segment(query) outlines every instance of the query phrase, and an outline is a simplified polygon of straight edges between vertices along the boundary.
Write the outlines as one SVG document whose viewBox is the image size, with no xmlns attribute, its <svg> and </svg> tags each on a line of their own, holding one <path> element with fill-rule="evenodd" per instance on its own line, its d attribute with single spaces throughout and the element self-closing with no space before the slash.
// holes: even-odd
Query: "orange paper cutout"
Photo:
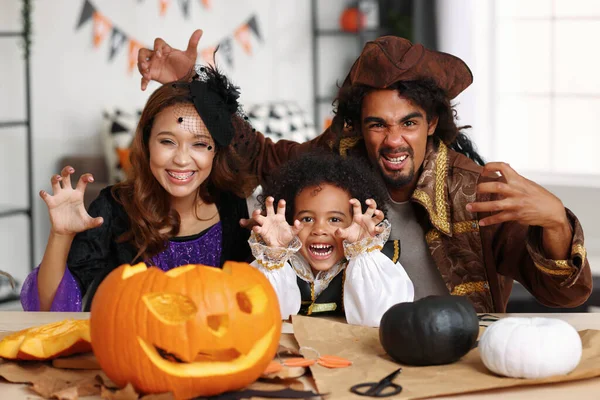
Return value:
<svg viewBox="0 0 600 400">
<path fill-rule="evenodd" d="M 129 39 L 129 66 L 128 71 L 131 73 L 136 65 L 137 65 L 137 61 L 139 50 L 142 48 L 142 44 L 133 39 Z"/>
<path fill-rule="evenodd" d="M 271 361 L 263 373 L 263 375 L 267 375 L 272 374 L 279 372 L 283 369 L 283 367 L 279 362 L 275 361 Z"/>
<path fill-rule="evenodd" d="M 290 367 L 308 367 L 314 365 L 317 361 L 313 359 L 307 359 L 300 357 L 296 357 L 298 358 L 292 358 L 286 359 L 283 363 L 285 366 Z"/>
<path fill-rule="evenodd" d="M 171 0 L 159 0 L 160 4 L 160 16 L 162 16 L 166 15 L 166 12 L 169 6 L 170 6 Z"/>
<path fill-rule="evenodd" d="M 236 38 L 240 43 L 248 55 L 252 55 L 252 48 L 250 38 L 249 26 L 246 24 L 244 24 L 235 31 L 234 35 Z"/>
<path fill-rule="evenodd" d="M 324 355 L 320 356 L 317 362 L 320 365 L 329 368 L 344 368 L 353 364 L 350 360 L 338 356 L 330 355 Z"/>
<path fill-rule="evenodd" d="M 131 168 L 130 155 L 130 149 L 128 148 L 116 148 L 116 150 L 121 167 L 122 168 L 124 172 L 128 174 Z"/>
<path fill-rule="evenodd" d="M 103 15 L 99 12 L 95 11 L 93 15 L 94 27 L 93 29 L 94 33 L 94 46 L 98 48 L 104 39 L 105 39 L 112 27 L 112 23 Z"/>
</svg>

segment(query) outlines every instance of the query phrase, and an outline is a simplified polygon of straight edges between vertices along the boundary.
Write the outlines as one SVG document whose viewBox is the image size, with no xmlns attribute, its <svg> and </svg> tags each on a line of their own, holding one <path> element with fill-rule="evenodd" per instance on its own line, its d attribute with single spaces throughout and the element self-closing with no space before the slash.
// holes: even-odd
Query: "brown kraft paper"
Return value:
<svg viewBox="0 0 600 400">
<path fill-rule="evenodd" d="M 583 345 L 583 352 L 581 360 L 577 368 L 567 375 L 562 375 L 541 379 L 518 379 L 498 376 L 487 370 L 480 358 L 478 350 L 474 349 L 456 363 L 441 366 L 419 367 L 404 366 L 395 362 L 386 354 L 379 341 L 379 332 L 377 328 L 362 327 L 315 317 L 293 316 L 294 335 L 300 347 L 311 347 L 323 355 L 329 354 L 343 357 L 353 362 L 352 366 L 346 368 L 328 369 L 317 364 L 310 368 L 319 393 L 328 394 L 327 399 L 366 399 L 349 391 L 352 385 L 367 382 L 377 382 L 402 366 L 402 372 L 393 382 L 403 387 L 401 394 L 388 398 L 407 399 L 417 399 L 519 386 L 538 385 L 550 383 L 580 380 L 600 376 L 600 330 L 584 330 L 579 332 Z"/>
</svg>

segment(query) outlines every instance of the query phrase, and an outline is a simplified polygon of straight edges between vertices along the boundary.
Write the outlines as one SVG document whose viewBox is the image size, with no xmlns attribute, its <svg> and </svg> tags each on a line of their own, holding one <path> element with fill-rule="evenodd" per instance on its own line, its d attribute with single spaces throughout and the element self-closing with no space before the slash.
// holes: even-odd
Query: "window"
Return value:
<svg viewBox="0 0 600 400">
<path fill-rule="evenodd" d="M 447 2 L 439 7 L 441 50 L 455 54 L 464 59 L 474 72 L 474 85 L 458 98 L 460 123 L 473 125 L 472 136 L 486 160 L 507 161 L 520 173 L 542 184 L 567 184 L 600 186 L 600 56 L 597 43 L 600 33 L 600 0 L 464 0 Z"/>
</svg>

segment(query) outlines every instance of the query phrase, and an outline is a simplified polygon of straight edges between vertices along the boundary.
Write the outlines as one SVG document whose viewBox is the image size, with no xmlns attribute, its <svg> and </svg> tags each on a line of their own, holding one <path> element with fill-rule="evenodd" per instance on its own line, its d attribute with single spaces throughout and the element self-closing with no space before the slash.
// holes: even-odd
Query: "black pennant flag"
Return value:
<svg viewBox="0 0 600 400">
<path fill-rule="evenodd" d="M 256 15 L 253 15 L 250 19 L 247 24 L 252 31 L 257 37 L 260 42 L 262 42 L 262 36 L 261 36 Z"/>
<path fill-rule="evenodd" d="M 115 27 L 113 27 L 110 42 L 110 46 L 109 61 L 113 61 L 112 60 L 116 54 L 127 41 L 127 37 L 122 31 Z"/>
<path fill-rule="evenodd" d="M 190 4 L 190 0 L 179 0 L 180 5 L 182 9 L 184 15 L 186 19 L 189 18 L 189 12 Z"/>
<path fill-rule="evenodd" d="M 95 9 L 93 5 L 87 0 L 85 0 L 83 8 L 81 14 L 80 13 L 80 18 L 78 23 L 76 29 L 78 29 L 86 22 L 90 19 L 91 19 L 95 11 Z"/>
<path fill-rule="evenodd" d="M 231 37 L 227 37 L 218 44 L 219 52 L 216 54 L 222 54 L 225 59 L 225 60 L 229 67 L 233 67 L 234 62 L 233 61 L 233 50 L 231 41 L 232 41 Z"/>
</svg>

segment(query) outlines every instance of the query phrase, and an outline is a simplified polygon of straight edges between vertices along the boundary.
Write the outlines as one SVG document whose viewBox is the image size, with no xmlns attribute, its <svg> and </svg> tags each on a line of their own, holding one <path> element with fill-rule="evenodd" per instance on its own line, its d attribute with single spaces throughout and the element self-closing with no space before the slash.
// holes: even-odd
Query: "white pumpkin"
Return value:
<svg viewBox="0 0 600 400">
<path fill-rule="evenodd" d="M 582 344 L 578 332 L 568 323 L 559 319 L 543 318 L 508 317 L 499 320 L 490 325 L 484 332 L 479 341 L 479 352 L 484 365 L 493 372 L 500 375 L 517 378 L 542 378 L 556 375 L 567 374 L 578 366 L 582 353 Z"/>
</svg>

